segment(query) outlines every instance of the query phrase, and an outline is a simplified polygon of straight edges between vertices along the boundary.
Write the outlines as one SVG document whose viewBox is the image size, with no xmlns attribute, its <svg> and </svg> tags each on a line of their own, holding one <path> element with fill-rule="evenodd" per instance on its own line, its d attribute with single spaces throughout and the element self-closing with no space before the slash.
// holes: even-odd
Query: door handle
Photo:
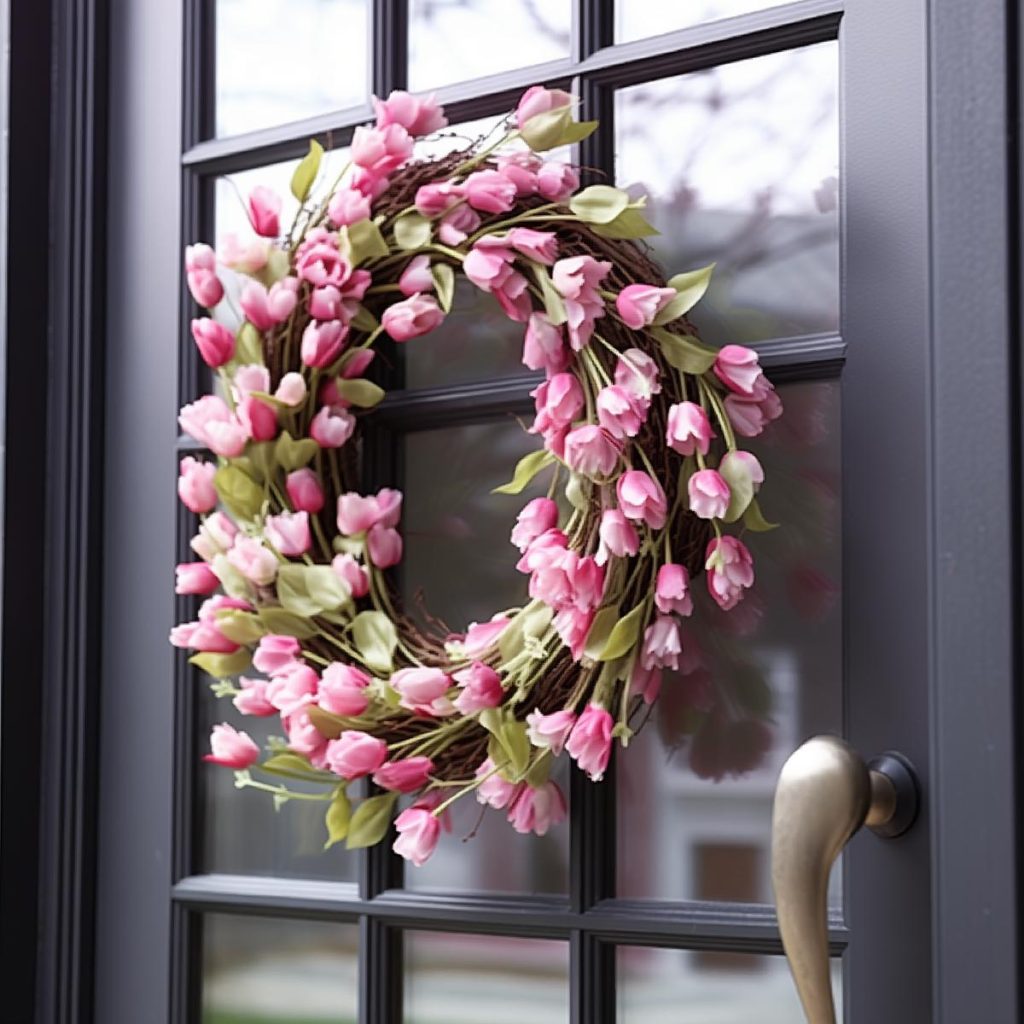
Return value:
<svg viewBox="0 0 1024 1024">
<path fill-rule="evenodd" d="M 826 735 L 811 738 L 792 754 L 782 768 L 775 791 L 772 826 L 771 873 L 782 942 L 808 1024 L 835 1024 L 835 1011 L 831 984 L 827 914 L 827 888 L 831 866 L 847 842 L 865 824 L 880 836 L 891 838 L 905 833 L 915 821 L 919 804 L 919 787 L 913 767 L 900 754 L 886 753 L 867 763 L 841 738 Z"/>
</svg>

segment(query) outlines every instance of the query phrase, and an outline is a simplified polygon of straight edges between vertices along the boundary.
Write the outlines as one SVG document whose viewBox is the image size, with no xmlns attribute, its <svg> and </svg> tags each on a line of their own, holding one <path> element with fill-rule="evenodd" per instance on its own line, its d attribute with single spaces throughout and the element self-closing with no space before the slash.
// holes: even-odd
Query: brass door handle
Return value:
<svg viewBox="0 0 1024 1024">
<path fill-rule="evenodd" d="M 864 824 L 883 837 L 896 837 L 909 829 L 916 817 L 919 803 L 918 783 L 913 768 L 901 755 L 887 753 L 867 764 L 849 745 L 835 736 L 818 736 L 806 742 L 788 758 L 778 778 L 773 809 L 771 868 L 780 934 L 808 1024 L 835 1024 L 835 1010 L 831 985 L 827 917 L 827 890 L 830 868 L 845 845 Z"/>
</svg>

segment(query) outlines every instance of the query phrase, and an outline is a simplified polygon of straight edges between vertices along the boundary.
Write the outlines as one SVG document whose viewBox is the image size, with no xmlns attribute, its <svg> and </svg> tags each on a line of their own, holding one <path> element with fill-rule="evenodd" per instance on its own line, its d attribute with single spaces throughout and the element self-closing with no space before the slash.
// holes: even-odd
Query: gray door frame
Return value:
<svg viewBox="0 0 1024 1024">
<path fill-rule="evenodd" d="M 1017 27 L 998 0 L 959 3 L 877 0 L 799 3 L 808 18 L 839 16 L 843 67 L 844 559 L 848 736 L 864 755 L 899 748 L 917 764 L 925 785 L 926 811 L 912 835 L 890 844 L 865 835 L 855 839 L 848 862 L 848 1023 L 1006 1021 L 1018 1020 L 1017 818 L 1014 685 L 1020 660 L 1020 466 L 1017 174 L 1015 81 L 1010 78 Z M 104 603 L 96 942 L 96 1016 L 99 1021 L 164 1020 L 172 999 L 171 954 L 173 659 L 165 634 L 174 614 L 167 573 L 174 560 L 174 425 L 178 363 L 179 300 L 167 286 L 178 272 L 180 209 L 180 96 L 182 7 L 179 1 L 118 0 L 111 7 L 105 514 L 103 523 Z M 185 1019 L 176 1005 L 166 1019 Z"/>
</svg>

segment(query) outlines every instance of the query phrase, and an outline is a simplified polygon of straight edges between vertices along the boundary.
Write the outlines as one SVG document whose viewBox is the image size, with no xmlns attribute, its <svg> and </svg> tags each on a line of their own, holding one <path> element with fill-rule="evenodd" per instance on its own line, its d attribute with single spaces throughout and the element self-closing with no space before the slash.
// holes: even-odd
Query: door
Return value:
<svg viewBox="0 0 1024 1024">
<path fill-rule="evenodd" d="M 767 855 L 773 784 L 784 758 L 811 734 L 841 732 L 865 757 L 895 749 L 914 762 L 926 805 L 913 830 L 897 840 L 855 837 L 830 885 L 830 946 L 846 1024 L 1015 1020 L 1012 677 L 1014 651 L 1013 438 L 1006 212 L 1012 174 L 1000 142 L 1005 106 L 1000 9 L 985 1 L 966 12 L 878 0 L 686 3 L 447 0 L 179 0 L 120 3 L 112 21 L 104 654 L 95 1019 L 106 1022 L 562 1022 L 800 1022 L 772 908 Z M 259 181 L 282 186 L 312 136 L 337 149 L 370 114 L 368 92 L 436 89 L 458 134 L 474 137 L 534 82 L 573 89 L 601 130 L 575 154 L 581 166 L 648 190 L 659 258 L 673 270 L 717 261 L 716 283 L 698 317 L 708 341 L 753 344 L 780 388 L 787 415 L 756 449 L 775 485 L 773 514 L 786 525 L 761 541 L 757 595 L 734 618 L 691 639 L 696 658 L 600 788 L 570 775 L 570 822 L 542 839 L 511 836 L 500 822 L 456 817 L 456 837 L 418 872 L 384 849 L 322 853 L 321 820 L 293 803 L 279 812 L 199 764 L 214 710 L 204 684 L 165 643 L 169 626 L 188 615 L 167 596 L 195 524 L 172 501 L 177 461 L 189 448 L 174 432 L 177 408 L 200 393 L 200 365 L 183 329 L 192 313 L 181 279 L 181 244 L 231 231 L 240 221 L 237 195 Z M 515 509 L 488 497 L 524 444 L 514 416 L 530 406 L 516 338 L 466 291 L 445 330 L 405 350 L 373 429 L 369 473 L 406 489 L 407 579 L 425 586 L 433 612 L 464 623 L 501 604 L 511 561 L 479 562 L 474 551 L 502 551 Z"/>
</svg>

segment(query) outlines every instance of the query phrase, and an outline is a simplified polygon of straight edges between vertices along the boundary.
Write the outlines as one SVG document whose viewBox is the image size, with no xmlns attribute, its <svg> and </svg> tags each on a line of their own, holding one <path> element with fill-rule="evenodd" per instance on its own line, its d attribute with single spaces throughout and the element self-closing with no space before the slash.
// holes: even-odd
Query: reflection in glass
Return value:
<svg viewBox="0 0 1024 1024">
<path fill-rule="evenodd" d="M 236 790 L 232 770 L 205 763 L 198 767 L 203 824 L 199 871 L 310 878 L 334 881 L 355 881 L 357 854 L 345 850 L 342 843 L 324 851 L 326 802 L 295 799 L 275 811 L 271 795 L 251 789 Z M 263 748 L 271 735 L 284 737 L 279 717 L 241 716 L 227 699 L 215 699 L 204 681 L 196 682 L 202 688 L 199 749 L 205 751 L 211 726 L 225 720 L 248 733 Z M 308 786 L 289 780 L 289 788 L 322 793 L 324 787 Z"/>
<path fill-rule="evenodd" d="M 253 917 L 212 914 L 203 917 L 202 1024 L 355 1024 L 357 1017 L 358 932 L 356 926 Z"/>
<path fill-rule="evenodd" d="M 359 104 L 367 100 L 369 0 L 216 0 L 216 135 L 223 136 L 253 131 Z"/>
<path fill-rule="evenodd" d="M 804 1020 L 786 961 L 780 956 L 672 950 L 641 947 L 618 947 L 617 958 L 618 1024 L 792 1024 L 798 1024 Z M 833 964 L 833 984 L 837 1005 L 837 1020 L 842 1021 L 842 965 L 837 959 Z"/>
<path fill-rule="evenodd" d="M 569 1018 L 568 974 L 569 955 L 567 946 L 559 942 L 491 936 L 408 932 L 405 941 L 405 977 L 404 1024 L 545 1024 L 566 1024 Z"/>
<path fill-rule="evenodd" d="M 770 0 L 695 0 L 672 4 L 666 4 L 660 0 L 621 0 L 615 4 L 616 22 L 616 41 L 625 42 L 661 34 L 695 25 L 763 10 L 778 5 Z"/>
<path fill-rule="evenodd" d="M 410 0 L 409 69 L 410 89 L 424 89 L 485 76 L 567 57 L 569 51 L 571 8 L 569 0 L 449 0 Z"/>
<path fill-rule="evenodd" d="M 694 314 L 697 326 L 708 341 L 742 343 L 837 329 L 839 296 L 837 44 L 828 43 L 725 65 L 618 91 L 616 109 L 617 180 L 632 192 L 649 194 L 651 218 L 662 234 L 651 239 L 657 256 L 671 273 L 717 262 L 712 287 Z"/>
<path fill-rule="evenodd" d="M 666 679 L 650 720 L 618 760 L 619 812 L 619 894 L 626 897 L 771 902 L 768 855 L 772 796 L 778 771 L 788 754 L 812 733 L 842 730 L 842 673 L 840 583 L 840 467 L 838 382 L 790 384 L 780 389 L 786 414 L 750 445 L 765 468 L 764 514 L 781 527 L 750 539 L 758 575 L 756 585 L 744 601 L 729 613 L 720 612 L 708 597 L 703 579 L 696 584 L 694 626 L 684 630 L 681 672 Z M 839 872 L 833 873 L 832 903 L 839 903 Z"/>
</svg>

